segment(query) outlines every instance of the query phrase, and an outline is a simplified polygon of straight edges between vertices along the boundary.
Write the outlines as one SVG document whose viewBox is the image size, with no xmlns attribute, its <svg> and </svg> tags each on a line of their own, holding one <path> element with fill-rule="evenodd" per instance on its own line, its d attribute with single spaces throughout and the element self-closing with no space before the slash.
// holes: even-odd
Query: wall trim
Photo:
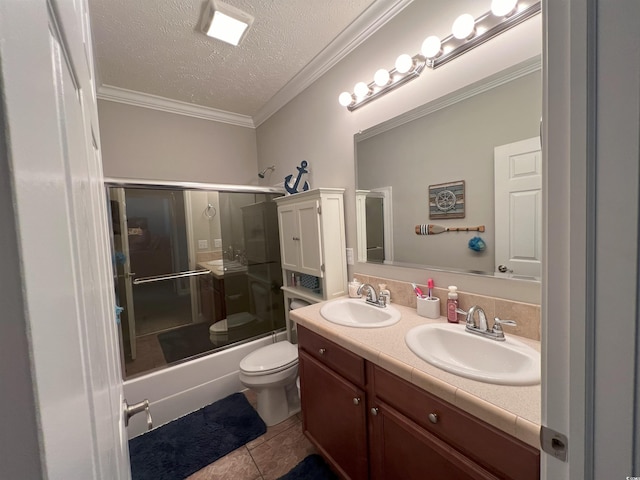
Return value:
<svg viewBox="0 0 640 480">
<path fill-rule="evenodd" d="M 394 0 L 390 6 L 387 2 L 375 2 L 324 49 L 296 75 L 259 110 L 253 118 L 256 128 L 264 122 L 295 97 L 303 91 L 365 41 L 410 4 L 414 0 Z"/>
<path fill-rule="evenodd" d="M 250 116 L 237 114 L 230 112 L 202 106 L 158 96 L 109 85 L 98 86 L 97 99 L 115 102 L 182 115 L 239 126 L 249 128 L 255 128 L 253 120 Z"/>
<path fill-rule="evenodd" d="M 105 84 L 97 87 L 97 99 L 110 101 L 213 121 L 250 128 L 256 128 L 318 79 L 410 4 L 414 0 L 394 0 L 389 6 L 389 2 L 375 2 L 314 58 L 262 107 L 253 117 L 202 106 Z"/>
</svg>

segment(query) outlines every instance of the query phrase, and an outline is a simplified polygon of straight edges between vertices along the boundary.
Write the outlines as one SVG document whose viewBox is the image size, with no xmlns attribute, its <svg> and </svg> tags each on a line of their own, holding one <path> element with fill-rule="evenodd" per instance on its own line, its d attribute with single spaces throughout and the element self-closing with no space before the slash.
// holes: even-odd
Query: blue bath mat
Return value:
<svg viewBox="0 0 640 480">
<path fill-rule="evenodd" d="M 181 480 L 266 432 L 266 425 L 242 393 L 236 393 L 142 435 L 129 440 L 132 480 Z"/>
<path fill-rule="evenodd" d="M 321 456 L 317 454 L 313 454 L 308 456 L 286 474 L 277 480 L 338 480 L 339 478 L 329 467 L 325 462 Z"/>
</svg>

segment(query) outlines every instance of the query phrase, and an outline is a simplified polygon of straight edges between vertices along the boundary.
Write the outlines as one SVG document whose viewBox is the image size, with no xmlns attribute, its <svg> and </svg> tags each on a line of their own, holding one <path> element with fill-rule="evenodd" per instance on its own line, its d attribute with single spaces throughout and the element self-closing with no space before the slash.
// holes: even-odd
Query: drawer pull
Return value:
<svg viewBox="0 0 640 480">
<path fill-rule="evenodd" d="M 434 424 L 437 424 L 439 419 L 438 415 L 435 413 L 430 413 L 428 416 L 429 421 Z"/>
<path fill-rule="evenodd" d="M 379 411 L 380 410 L 376 407 L 372 407 L 370 411 L 373 416 L 377 416 Z"/>
<path fill-rule="evenodd" d="M 362 400 L 358 397 L 354 397 L 353 400 L 354 405 L 359 405 L 361 401 Z"/>
<path fill-rule="evenodd" d="M 322 355 L 324 355 L 326 353 L 326 349 L 324 348 L 320 348 L 319 350 L 319 354 Z"/>
</svg>

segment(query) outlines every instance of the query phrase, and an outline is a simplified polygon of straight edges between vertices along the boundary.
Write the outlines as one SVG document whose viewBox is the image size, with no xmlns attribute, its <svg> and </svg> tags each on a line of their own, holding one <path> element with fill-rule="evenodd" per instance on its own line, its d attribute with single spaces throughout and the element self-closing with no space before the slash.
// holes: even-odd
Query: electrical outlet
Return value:
<svg viewBox="0 0 640 480">
<path fill-rule="evenodd" d="M 347 264 L 350 265 L 354 265 L 354 253 L 353 248 L 346 248 L 346 256 Z"/>
<path fill-rule="evenodd" d="M 218 238 L 216 239 L 214 239 L 214 248 L 221 248 L 222 246 L 222 239 Z"/>
<path fill-rule="evenodd" d="M 208 241 L 206 240 L 198 240 L 198 249 L 207 249 L 208 247 Z"/>
</svg>

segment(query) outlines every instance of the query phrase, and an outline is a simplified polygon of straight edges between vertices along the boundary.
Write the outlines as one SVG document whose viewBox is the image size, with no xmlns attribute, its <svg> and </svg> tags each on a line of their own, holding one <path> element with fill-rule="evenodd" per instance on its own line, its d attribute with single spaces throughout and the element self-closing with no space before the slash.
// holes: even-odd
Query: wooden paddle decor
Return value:
<svg viewBox="0 0 640 480">
<path fill-rule="evenodd" d="M 451 231 L 461 231 L 466 232 L 473 231 L 484 232 L 486 226 L 482 225 L 474 227 L 445 227 L 440 225 L 434 224 L 421 224 L 415 226 L 415 233 L 418 235 L 431 235 L 438 234 Z"/>
</svg>

